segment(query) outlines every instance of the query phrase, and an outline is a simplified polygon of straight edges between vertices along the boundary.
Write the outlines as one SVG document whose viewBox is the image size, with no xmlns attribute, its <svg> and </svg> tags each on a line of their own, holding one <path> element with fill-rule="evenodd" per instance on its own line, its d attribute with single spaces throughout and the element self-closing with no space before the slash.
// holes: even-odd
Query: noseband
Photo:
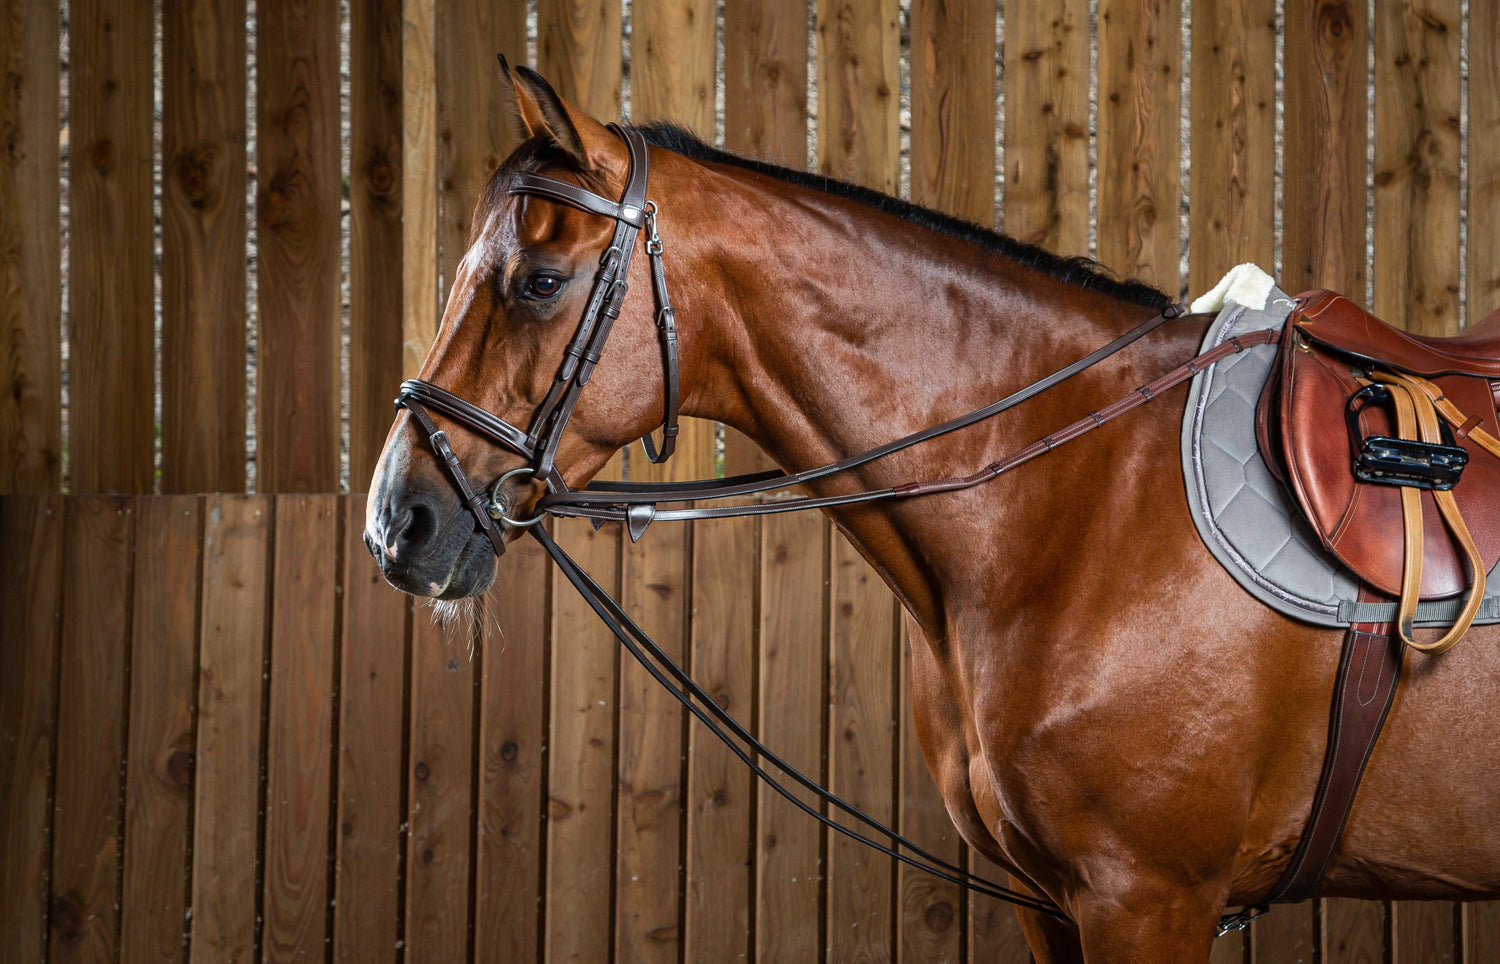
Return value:
<svg viewBox="0 0 1500 964">
<path fill-rule="evenodd" d="M 680 402 L 677 333 L 661 258 L 663 247 L 656 225 L 656 206 L 645 197 L 648 178 L 648 148 L 640 133 L 612 124 L 608 128 L 624 140 L 629 154 L 629 173 L 623 196 L 618 203 L 565 181 L 530 173 L 517 174 L 508 194 L 538 196 L 614 220 L 614 234 L 601 259 L 586 306 L 550 388 L 525 431 L 461 397 L 420 378 L 403 381 L 396 404 L 407 409 L 417 421 L 481 529 L 500 553 L 503 541 L 495 520 L 519 527 L 535 525 L 545 514 L 523 521 L 509 518 L 500 500 L 503 483 L 515 475 L 526 475 L 545 482 L 554 495 L 569 491 L 554 461 L 565 427 L 598 362 L 628 290 L 627 276 L 639 233 L 644 227 L 653 287 L 659 307 L 656 320 L 664 358 L 665 404 L 662 445 L 658 450 L 648 435 L 641 440 L 648 459 L 655 464 L 668 460 L 675 450 Z M 491 488 L 488 497 L 475 492 L 445 434 L 433 421 L 427 409 L 438 412 L 526 459 L 527 466 L 502 475 Z"/>
</svg>

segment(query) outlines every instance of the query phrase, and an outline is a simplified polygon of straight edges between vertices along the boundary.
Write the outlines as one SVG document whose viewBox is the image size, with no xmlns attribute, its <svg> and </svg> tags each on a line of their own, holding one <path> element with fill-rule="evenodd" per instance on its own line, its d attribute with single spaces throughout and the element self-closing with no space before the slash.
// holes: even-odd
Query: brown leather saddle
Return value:
<svg viewBox="0 0 1500 964">
<path fill-rule="evenodd" d="M 1453 338 L 1428 338 L 1399 331 L 1337 293 L 1314 290 L 1300 295 L 1281 335 L 1278 360 L 1263 390 L 1257 414 L 1257 433 L 1264 461 L 1280 476 L 1326 548 L 1361 582 L 1359 601 L 1388 614 L 1349 626 L 1335 680 L 1327 748 L 1308 823 L 1279 881 L 1259 905 L 1229 919 L 1228 927 L 1241 927 L 1270 904 L 1310 898 L 1333 859 L 1362 774 L 1391 705 L 1407 648 L 1439 654 L 1460 640 L 1472 622 L 1483 596 L 1486 576 L 1500 554 L 1500 310 Z M 1420 599 L 1462 599 L 1440 639 L 1419 642 L 1413 634 Z"/>
<path fill-rule="evenodd" d="M 1373 592 L 1402 601 L 1398 629 L 1411 645 L 1431 650 L 1436 644 L 1414 642 L 1408 619 L 1419 600 L 1461 596 L 1478 608 L 1486 574 L 1500 558 L 1500 421 L 1500 311 L 1453 338 L 1427 338 L 1399 331 L 1336 292 L 1314 291 L 1300 295 L 1283 331 L 1279 362 L 1262 395 L 1257 425 L 1263 454 L 1288 487 L 1327 549 Z M 1443 643 L 1451 646 L 1468 626 L 1461 622 Z"/>
</svg>

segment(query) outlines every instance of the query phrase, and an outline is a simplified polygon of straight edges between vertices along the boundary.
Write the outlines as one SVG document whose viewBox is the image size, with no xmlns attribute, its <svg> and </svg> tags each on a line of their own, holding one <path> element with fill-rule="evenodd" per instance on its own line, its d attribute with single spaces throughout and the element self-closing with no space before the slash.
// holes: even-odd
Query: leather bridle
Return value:
<svg viewBox="0 0 1500 964">
<path fill-rule="evenodd" d="M 1066 915 L 1054 902 L 980 878 L 933 855 L 825 789 L 781 759 L 717 705 L 537 523 L 551 515 L 623 522 L 634 541 L 654 519 L 677 521 L 766 514 L 956 491 L 980 485 L 1149 401 L 1228 355 L 1278 340 L 1274 329 L 1237 337 L 1182 364 L 1109 405 L 968 475 L 830 496 L 787 498 L 760 502 L 659 509 L 659 503 L 693 503 L 762 494 L 832 476 L 990 418 L 1083 371 L 1187 311 L 1174 304 L 1090 354 L 982 408 L 867 451 L 816 468 L 790 474 L 776 471 L 681 483 L 594 482 L 571 491 L 554 463 L 562 433 L 599 360 L 628 288 L 626 277 L 639 232 L 645 229 L 664 365 L 665 395 L 662 444 L 658 451 L 648 436 L 641 439 L 648 458 L 656 464 L 672 456 L 678 432 L 679 368 L 675 319 L 667 291 L 654 203 L 646 199 L 648 163 L 646 142 L 637 131 L 612 124 L 608 128 L 625 141 L 631 164 L 622 200 L 615 202 L 570 183 L 531 173 L 516 175 L 509 194 L 536 196 L 615 220 L 614 234 L 603 256 L 581 319 L 548 392 L 524 431 L 465 399 L 419 378 L 404 381 L 396 403 L 414 416 L 455 488 L 498 554 L 504 551 L 500 522 L 529 529 L 569 581 L 621 643 L 648 672 L 776 792 L 831 829 L 866 844 L 891 857 L 973 891 L 1066 920 Z M 429 408 L 526 459 L 527 465 L 501 475 L 486 495 L 475 490 Z M 522 474 L 548 485 L 532 519 L 512 520 L 500 500 L 503 483 Z M 893 842 L 889 847 L 807 805 L 784 780 L 814 794 L 823 802 Z"/>
</svg>

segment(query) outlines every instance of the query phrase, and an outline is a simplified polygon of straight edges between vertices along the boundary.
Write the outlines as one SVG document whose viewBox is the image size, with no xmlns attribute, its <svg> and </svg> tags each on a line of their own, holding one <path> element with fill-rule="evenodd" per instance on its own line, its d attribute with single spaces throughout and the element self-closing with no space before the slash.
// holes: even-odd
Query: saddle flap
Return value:
<svg viewBox="0 0 1500 964">
<path fill-rule="evenodd" d="M 1309 337 L 1306 312 L 1314 312 L 1314 321 L 1329 318 L 1330 297 L 1353 306 L 1341 296 L 1320 292 L 1305 297 L 1288 318 L 1279 361 L 1279 383 L 1263 396 L 1259 416 L 1266 430 L 1260 436 L 1267 461 L 1281 461 L 1286 483 L 1326 548 L 1360 579 L 1383 592 L 1397 596 L 1401 591 L 1404 543 L 1400 487 L 1356 480 L 1348 405 L 1372 366 L 1363 350 L 1346 351 L 1334 347 L 1320 336 L 1357 331 L 1360 349 L 1368 349 L 1382 341 L 1366 318 L 1348 315 L 1353 328 L 1319 326 L 1319 338 Z M 1454 493 L 1488 572 L 1500 557 L 1500 462 L 1468 438 L 1465 430 L 1456 441 L 1470 454 Z M 1450 596 L 1467 590 L 1473 580 L 1459 548 L 1454 544 L 1430 491 L 1421 493 L 1424 533 L 1421 596 L 1426 599 Z M 1488 377 L 1464 374 L 1440 374 L 1430 380 L 1479 428 L 1498 435 L 1495 391 Z M 1354 416 L 1361 437 L 1398 434 L 1386 407 L 1368 404 Z M 1381 362 L 1382 367 L 1407 369 L 1405 363 Z"/>
</svg>

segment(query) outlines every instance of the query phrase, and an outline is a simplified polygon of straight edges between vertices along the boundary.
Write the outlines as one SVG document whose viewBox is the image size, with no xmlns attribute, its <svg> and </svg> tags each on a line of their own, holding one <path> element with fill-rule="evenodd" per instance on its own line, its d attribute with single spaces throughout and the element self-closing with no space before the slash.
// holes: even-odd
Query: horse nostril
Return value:
<svg viewBox="0 0 1500 964">
<path fill-rule="evenodd" d="M 393 519 L 387 530 L 390 535 L 390 548 L 395 555 L 406 555 L 423 547 L 437 532 L 437 517 L 434 511 L 420 502 L 413 504 Z"/>
</svg>

